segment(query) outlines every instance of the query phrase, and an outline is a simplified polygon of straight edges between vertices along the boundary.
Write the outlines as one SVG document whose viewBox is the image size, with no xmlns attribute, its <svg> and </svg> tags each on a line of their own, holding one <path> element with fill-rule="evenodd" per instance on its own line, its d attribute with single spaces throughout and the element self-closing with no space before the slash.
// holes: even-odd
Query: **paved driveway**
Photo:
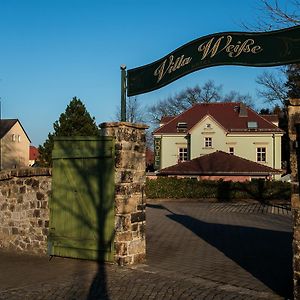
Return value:
<svg viewBox="0 0 300 300">
<path fill-rule="evenodd" d="M 259 204 L 223 204 L 219 203 L 211 204 L 172 202 L 163 202 L 161 203 L 149 203 L 147 213 L 147 238 L 148 264 L 152 267 L 188 275 L 194 278 L 200 278 L 257 291 L 272 293 L 287 297 L 291 297 L 292 281 L 292 225 L 291 212 L 279 206 L 263 206 Z"/>
<path fill-rule="evenodd" d="M 290 212 L 277 207 L 263 207 L 259 205 L 207 204 L 193 203 L 165 203 L 149 203 L 147 210 L 147 245 L 148 257 L 147 264 L 128 268 L 111 265 L 99 265 L 95 262 L 56 258 L 49 261 L 47 257 L 39 257 L 0 252 L 0 299 L 146 299 L 282 299 L 291 297 L 291 232 L 292 228 Z"/>
</svg>

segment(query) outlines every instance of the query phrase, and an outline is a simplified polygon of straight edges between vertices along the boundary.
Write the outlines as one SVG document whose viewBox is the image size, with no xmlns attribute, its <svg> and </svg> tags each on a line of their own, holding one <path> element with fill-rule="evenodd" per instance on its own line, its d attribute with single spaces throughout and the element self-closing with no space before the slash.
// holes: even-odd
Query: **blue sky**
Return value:
<svg viewBox="0 0 300 300">
<path fill-rule="evenodd" d="M 113 120 L 117 107 L 120 102 L 120 64 L 126 64 L 128 69 L 151 63 L 187 42 L 208 34 L 225 31 L 244 31 L 241 22 L 253 22 L 257 13 L 257 2 L 253 0 L 178 1 L 138 0 L 109 1 L 97 0 L 0 0 L 0 92 L 3 118 L 18 118 L 36 146 L 44 142 L 49 132 L 53 130 L 52 126 L 74 95 L 79 97 L 85 104 L 90 114 L 96 118 L 97 123 Z M 202 84 L 210 79 L 223 86 L 223 91 L 236 90 L 243 94 L 249 93 L 255 100 L 257 86 L 255 82 L 256 76 L 263 72 L 263 68 L 223 67 L 205 69 L 188 75 L 161 89 L 139 96 L 139 100 L 144 108 L 188 87 Z M 261 102 L 257 100 L 257 105 L 262 106 Z"/>
</svg>

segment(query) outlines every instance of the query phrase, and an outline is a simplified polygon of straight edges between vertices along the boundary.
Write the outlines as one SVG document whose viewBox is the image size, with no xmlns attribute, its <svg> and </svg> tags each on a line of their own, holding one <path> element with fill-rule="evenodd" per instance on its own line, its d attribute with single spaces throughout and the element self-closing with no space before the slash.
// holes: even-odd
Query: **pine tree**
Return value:
<svg viewBox="0 0 300 300">
<path fill-rule="evenodd" d="M 95 122 L 95 118 L 90 116 L 81 100 L 74 97 L 70 102 L 65 111 L 65 112 L 60 115 L 59 120 L 55 121 L 53 125 L 54 131 L 53 133 L 49 133 L 47 139 L 44 144 L 39 146 L 39 151 L 40 155 L 39 160 L 40 164 L 44 166 L 52 166 L 52 158 L 51 158 L 54 142 L 54 137 L 59 136 L 100 136 L 100 131 Z"/>
</svg>

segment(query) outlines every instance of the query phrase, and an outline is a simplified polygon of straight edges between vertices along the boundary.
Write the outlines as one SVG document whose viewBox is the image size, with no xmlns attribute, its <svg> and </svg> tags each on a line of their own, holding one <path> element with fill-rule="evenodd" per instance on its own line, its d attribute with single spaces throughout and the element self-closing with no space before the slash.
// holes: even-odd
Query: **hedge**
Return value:
<svg viewBox="0 0 300 300">
<path fill-rule="evenodd" d="M 158 198 L 213 198 L 222 201 L 246 199 L 253 199 L 261 201 L 276 200 L 290 200 L 291 194 L 291 187 L 290 183 L 275 181 L 266 181 L 261 179 L 244 182 L 239 182 L 225 181 L 221 180 L 217 181 L 206 180 L 198 181 L 195 179 L 188 179 L 184 178 L 180 179 L 169 177 L 159 177 L 155 180 L 151 180 L 147 179 L 146 184 L 146 196 L 153 199 Z"/>
</svg>

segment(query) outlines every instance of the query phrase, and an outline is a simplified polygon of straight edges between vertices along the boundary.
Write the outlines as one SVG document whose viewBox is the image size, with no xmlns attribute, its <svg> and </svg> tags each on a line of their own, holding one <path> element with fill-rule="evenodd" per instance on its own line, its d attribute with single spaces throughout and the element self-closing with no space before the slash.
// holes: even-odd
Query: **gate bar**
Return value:
<svg viewBox="0 0 300 300">
<path fill-rule="evenodd" d="M 121 72 L 121 122 L 126 122 L 126 65 L 122 65 L 120 66 Z"/>
</svg>

